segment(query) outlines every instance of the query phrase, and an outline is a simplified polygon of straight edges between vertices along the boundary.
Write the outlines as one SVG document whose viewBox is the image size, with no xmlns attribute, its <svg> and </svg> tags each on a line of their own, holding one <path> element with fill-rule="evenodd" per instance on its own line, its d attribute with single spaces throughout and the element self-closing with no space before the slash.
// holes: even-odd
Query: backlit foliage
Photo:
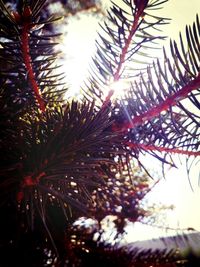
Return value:
<svg viewBox="0 0 200 267">
<path fill-rule="evenodd" d="M 59 18 L 48 14 L 48 5 L 53 1 L 37 0 L 20 0 L 15 3 L 0 0 L 0 109 L 1 113 L 0 124 L 1 128 L 0 137 L 0 205 L 1 209 L 0 232 L 1 266 L 88 266 L 95 261 L 95 266 L 166 266 L 187 266 L 192 261 L 197 262 L 196 256 L 192 254 L 185 258 L 175 250 L 171 251 L 158 251 L 134 249 L 129 253 L 115 244 L 107 243 L 102 239 L 104 218 L 111 216 L 115 227 L 114 243 L 122 237 L 127 222 L 141 222 L 152 214 L 143 205 L 144 198 L 152 189 L 147 169 L 140 159 L 140 154 L 151 154 L 163 164 L 175 165 L 174 154 L 184 155 L 188 162 L 200 156 L 199 147 L 199 111 L 200 63 L 200 26 L 198 15 L 193 25 L 186 27 L 186 37 L 180 36 L 179 43 L 170 41 L 171 58 L 163 50 L 163 62 L 157 59 L 153 61 L 148 56 L 152 49 L 159 46 L 158 41 L 164 38 L 158 30 L 169 21 L 157 15 L 157 10 L 167 1 L 157 0 L 126 0 L 114 3 L 100 32 L 90 78 L 85 81 L 85 86 L 82 91 L 83 97 L 80 102 L 63 98 L 67 90 L 63 77 L 63 71 L 56 61 L 60 54 L 55 49 L 59 35 L 51 26 L 58 22 Z M 61 1 L 67 9 L 67 15 L 89 9 L 97 3 L 92 1 Z M 128 88 L 121 99 L 115 99 L 112 84 L 128 78 Z M 94 222 L 91 227 L 82 226 L 80 218 Z"/>
</svg>

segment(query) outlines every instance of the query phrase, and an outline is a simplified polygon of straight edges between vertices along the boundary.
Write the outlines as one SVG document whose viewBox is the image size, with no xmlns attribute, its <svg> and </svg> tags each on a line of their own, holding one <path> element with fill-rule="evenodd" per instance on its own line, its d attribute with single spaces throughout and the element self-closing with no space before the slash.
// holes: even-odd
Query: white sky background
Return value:
<svg viewBox="0 0 200 267">
<path fill-rule="evenodd" d="M 172 204 L 176 206 L 175 210 L 169 212 L 165 221 L 166 225 L 176 228 L 185 228 L 192 227 L 200 231 L 200 188 L 198 185 L 199 168 L 197 167 L 192 169 L 191 181 L 194 191 L 191 190 L 184 167 L 183 165 L 180 169 L 171 169 L 167 175 L 166 181 L 163 179 L 161 183 L 154 190 L 151 194 L 151 198 L 152 202 L 168 204 Z M 67 62 L 65 68 L 67 75 L 67 80 L 71 88 L 70 95 L 79 94 L 80 85 L 87 74 L 88 65 L 91 59 L 91 53 L 94 53 L 95 45 L 96 30 L 98 26 L 98 21 L 94 16 L 86 15 L 81 15 L 79 20 L 72 18 L 67 27 L 68 34 L 64 41 L 62 48 L 63 52 L 66 53 Z M 157 11 L 157 15 L 168 17 L 172 19 L 171 23 L 163 28 L 165 35 L 177 40 L 180 29 L 184 35 L 185 25 L 188 24 L 192 24 L 198 12 L 200 17 L 200 0 L 169 0 L 169 2 L 165 3 L 163 10 Z M 152 229 L 144 230 L 144 228 L 135 226 L 133 230 L 129 232 L 129 240 L 140 238 L 143 231 L 146 235 L 141 237 L 145 239 L 152 236 Z M 169 45 L 169 39 L 164 44 Z M 104 0 L 104 2 L 108 2 L 108 0 Z M 138 234 L 136 237 L 136 231 Z"/>
</svg>

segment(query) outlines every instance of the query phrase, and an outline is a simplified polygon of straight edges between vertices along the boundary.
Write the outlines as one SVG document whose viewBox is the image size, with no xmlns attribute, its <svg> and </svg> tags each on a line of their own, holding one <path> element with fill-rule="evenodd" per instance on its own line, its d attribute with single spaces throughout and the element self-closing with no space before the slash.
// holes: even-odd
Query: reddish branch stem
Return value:
<svg viewBox="0 0 200 267">
<path fill-rule="evenodd" d="M 23 58 L 24 62 L 27 72 L 28 79 L 32 89 L 33 89 L 36 99 L 39 105 L 40 110 L 43 112 L 45 111 L 45 104 L 43 99 L 42 99 L 38 85 L 36 81 L 35 75 L 33 70 L 31 56 L 30 56 L 29 37 L 29 31 L 31 27 L 29 22 L 25 22 L 22 27 L 21 41 L 22 53 Z"/>
<path fill-rule="evenodd" d="M 138 11 L 135 16 L 130 32 L 128 38 L 126 40 L 125 45 L 122 50 L 120 57 L 120 61 L 117 68 L 116 72 L 114 74 L 114 81 L 118 81 L 119 80 L 121 75 L 120 74 L 120 73 L 122 69 L 124 61 L 125 63 L 125 58 L 131 43 L 133 37 L 137 29 L 139 24 L 139 20 L 143 12 L 143 10 L 138 10 Z"/>
<path fill-rule="evenodd" d="M 145 6 L 143 5 L 138 9 L 136 14 L 135 15 L 132 26 L 129 33 L 128 37 L 125 41 L 125 44 L 123 48 L 122 49 L 120 56 L 120 61 L 116 70 L 113 76 L 114 83 L 120 79 L 121 73 L 122 68 L 125 61 L 125 58 L 131 43 L 133 37 L 138 27 L 140 18 L 143 14 L 143 13 Z M 114 93 L 114 90 L 110 90 L 103 104 L 103 108 L 105 108 L 108 104 L 109 103 L 111 98 Z"/>
<path fill-rule="evenodd" d="M 169 108 L 175 105 L 181 100 L 185 98 L 188 94 L 194 90 L 199 88 L 200 86 L 200 72 L 197 77 L 179 90 L 179 91 L 168 97 L 168 98 L 158 105 L 145 112 L 140 115 L 134 117 L 132 121 L 119 125 L 114 125 L 113 128 L 115 131 L 119 131 L 121 132 L 126 131 L 130 128 L 134 128 L 136 126 L 140 125 L 154 117 L 158 116 L 162 111 L 166 111 Z"/>
<path fill-rule="evenodd" d="M 41 178 L 47 174 L 45 172 L 41 172 L 37 177 L 33 178 L 33 176 L 29 175 L 25 177 L 24 177 L 22 185 L 22 187 L 27 187 L 37 185 L 40 181 Z"/>
<path fill-rule="evenodd" d="M 17 193 L 17 202 L 19 203 L 23 200 L 24 196 L 23 188 L 24 190 L 24 188 L 37 186 L 39 183 L 41 178 L 47 174 L 45 172 L 41 172 L 38 176 L 33 178 L 34 175 L 28 175 L 24 177 L 20 187 L 20 191 L 18 192 Z"/>
<path fill-rule="evenodd" d="M 143 149 L 147 151 L 155 151 L 162 152 L 173 153 L 185 155 L 192 156 L 200 156 L 200 151 L 195 151 L 197 152 L 191 151 L 186 151 L 181 149 L 175 148 L 170 148 L 160 147 L 152 145 L 150 145 L 140 144 L 127 142 L 127 145 L 132 149 L 136 149 L 138 148 Z"/>
</svg>

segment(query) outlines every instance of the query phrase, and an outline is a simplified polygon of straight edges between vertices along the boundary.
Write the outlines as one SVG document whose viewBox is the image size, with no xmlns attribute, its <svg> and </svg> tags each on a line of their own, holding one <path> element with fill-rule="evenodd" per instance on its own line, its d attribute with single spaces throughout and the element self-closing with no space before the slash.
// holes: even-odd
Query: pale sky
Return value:
<svg viewBox="0 0 200 267">
<path fill-rule="evenodd" d="M 174 40 L 174 38 L 178 37 L 179 31 L 184 32 L 185 26 L 186 24 L 190 24 L 190 25 L 194 22 L 196 14 L 199 14 L 200 17 L 200 1 L 198 0 L 170 0 L 164 4 L 164 8 L 159 13 L 172 19 L 170 24 L 166 26 L 166 35 L 171 36 Z"/>
<path fill-rule="evenodd" d="M 180 170 L 174 169 L 170 170 L 165 181 L 164 178 L 158 187 L 157 186 L 151 196 L 151 200 L 157 203 L 159 202 L 169 204 L 174 204 L 176 207 L 174 211 L 169 213 L 166 219 L 166 223 L 171 227 L 175 227 L 185 228 L 192 227 L 200 231 L 200 187 L 198 186 L 199 164 L 198 167 L 194 168 L 191 176 L 192 178 L 192 183 L 194 191 L 191 190 L 184 167 L 180 167 Z M 64 39 L 64 43 L 62 47 L 63 52 L 67 51 L 66 55 L 68 64 L 66 62 L 65 70 L 68 76 L 67 82 L 71 84 L 72 89 L 71 93 L 78 92 L 81 83 L 87 73 L 88 64 L 90 61 L 91 53 L 95 50 L 94 41 L 96 34 L 96 30 L 99 22 L 92 16 L 84 16 L 77 20 L 72 18 L 71 24 L 68 27 L 68 36 Z M 180 29 L 184 35 L 185 24 L 192 24 L 198 12 L 200 17 L 200 0 L 169 0 L 169 2 L 165 3 L 163 9 L 157 13 L 158 17 L 160 15 L 168 17 L 172 19 L 170 24 L 163 27 L 164 34 L 171 37 L 173 39 L 178 39 Z M 165 44 L 168 45 L 169 40 L 165 40 Z M 132 238 L 130 233 L 129 236 Z"/>
</svg>

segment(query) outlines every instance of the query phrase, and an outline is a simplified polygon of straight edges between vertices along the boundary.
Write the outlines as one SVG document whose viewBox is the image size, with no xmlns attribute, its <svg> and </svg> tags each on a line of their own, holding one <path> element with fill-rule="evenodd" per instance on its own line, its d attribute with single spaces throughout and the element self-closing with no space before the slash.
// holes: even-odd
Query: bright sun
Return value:
<svg viewBox="0 0 200 267">
<path fill-rule="evenodd" d="M 67 91 L 66 98 L 73 97 L 80 97 L 80 88 L 83 84 L 84 81 L 88 75 L 88 67 L 91 61 L 92 56 L 95 51 L 95 44 L 96 30 L 98 25 L 98 21 L 95 17 L 87 15 L 88 14 L 84 14 L 77 18 L 71 17 L 69 20 L 67 25 L 63 26 L 64 30 L 66 26 L 67 31 L 68 32 L 64 33 L 62 42 L 59 47 L 62 52 L 64 58 L 62 62 L 66 78 L 66 81 L 70 89 Z"/>
</svg>

